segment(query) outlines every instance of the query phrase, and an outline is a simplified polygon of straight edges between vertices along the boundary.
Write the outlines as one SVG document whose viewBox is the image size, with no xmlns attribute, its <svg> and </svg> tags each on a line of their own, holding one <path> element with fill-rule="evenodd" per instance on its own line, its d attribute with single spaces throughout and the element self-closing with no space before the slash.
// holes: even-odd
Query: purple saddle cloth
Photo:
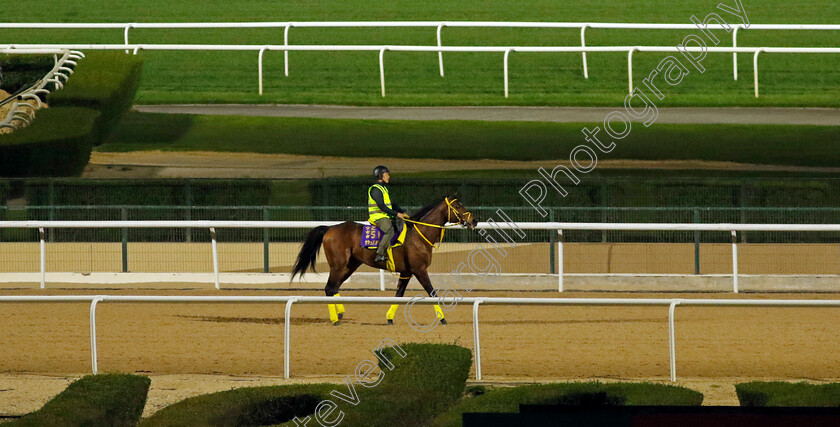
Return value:
<svg viewBox="0 0 840 427">
<path fill-rule="evenodd" d="M 383 233 L 381 229 L 374 225 L 364 225 L 361 242 L 361 246 L 367 248 L 373 248 L 377 247 L 382 237 Z M 391 247 L 397 243 L 403 228 L 404 224 L 400 221 L 391 240 Z"/>
</svg>

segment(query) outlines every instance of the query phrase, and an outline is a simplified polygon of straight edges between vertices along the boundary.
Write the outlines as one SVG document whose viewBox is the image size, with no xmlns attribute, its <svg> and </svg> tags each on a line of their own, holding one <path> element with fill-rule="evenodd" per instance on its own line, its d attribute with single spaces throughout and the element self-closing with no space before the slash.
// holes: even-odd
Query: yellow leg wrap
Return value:
<svg viewBox="0 0 840 427">
<path fill-rule="evenodd" d="M 335 323 L 339 321 L 338 316 L 336 310 L 336 305 L 334 304 L 328 304 L 330 321 L 333 323 Z"/>
<path fill-rule="evenodd" d="M 393 320 L 395 317 L 396 312 L 399 306 L 400 305 L 395 304 L 391 305 L 390 309 L 388 311 L 386 316 L 386 320 Z"/>
<path fill-rule="evenodd" d="M 444 314 L 442 310 L 439 305 L 434 305 L 435 312 L 438 319 L 444 319 Z"/>
<path fill-rule="evenodd" d="M 337 304 L 337 313 L 339 314 L 343 314 L 345 311 L 343 304 Z M 337 293 L 333 296 L 337 297 L 341 296 Z"/>
</svg>

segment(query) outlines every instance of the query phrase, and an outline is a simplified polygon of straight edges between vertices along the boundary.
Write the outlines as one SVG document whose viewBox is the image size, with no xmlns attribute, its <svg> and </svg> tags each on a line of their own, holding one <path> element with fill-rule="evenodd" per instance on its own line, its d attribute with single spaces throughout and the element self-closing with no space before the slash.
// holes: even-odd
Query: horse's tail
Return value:
<svg viewBox="0 0 840 427">
<path fill-rule="evenodd" d="M 298 255 L 293 268 L 291 279 L 298 275 L 303 276 L 308 268 L 315 272 L 316 260 L 322 244 L 323 238 L 329 227 L 327 226 L 318 226 L 310 231 Z"/>
</svg>

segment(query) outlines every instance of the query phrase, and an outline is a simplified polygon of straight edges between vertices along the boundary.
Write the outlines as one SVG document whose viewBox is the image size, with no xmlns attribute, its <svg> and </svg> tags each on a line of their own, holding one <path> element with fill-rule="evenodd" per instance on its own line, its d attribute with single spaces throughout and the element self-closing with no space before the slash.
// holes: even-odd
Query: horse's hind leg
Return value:
<svg viewBox="0 0 840 427">
<path fill-rule="evenodd" d="M 361 264 L 357 259 L 351 256 L 350 261 L 348 262 L 346 274 L 341 278 L 339 283 L 338 288 L 352 275 Z M 336 310 L 339 320 L 343 319 L 343 314 L 345 311 L 343 304 L 336 304 Z M 334 296 L 340 296 L 337 291 Z"/>
<path fill-rule="evenodd" d="M 331 267 L 330 274 L 325 289 L 326 296 L 339 296 L 339 289 L 343 282 L 352 275 L 361 263 L 352 256 L 346 264 L 339 267 Z M 328 304 L 329 314 L 331 322 L 335 325 L 339 325 L 339 320 L 343 317 L 344 309 L 343 304 Z"/>
<path fill-rule="evenodd" d="M 344 268 L 331 268 L 329 277 L 325 289 L 326 296 L 335 296 L 338 292 L 340 285 L 339 278 L 344 275 Z M 333 325 L 338 326 L 339 324 L 339 319 L 336 304 L 328 304 L 329 314 L 329 318 Z"/>
</svg>

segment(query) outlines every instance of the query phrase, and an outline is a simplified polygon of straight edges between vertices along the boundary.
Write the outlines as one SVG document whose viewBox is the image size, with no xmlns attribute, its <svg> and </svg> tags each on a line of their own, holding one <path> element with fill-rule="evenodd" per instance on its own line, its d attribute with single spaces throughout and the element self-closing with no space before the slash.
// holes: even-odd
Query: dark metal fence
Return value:
<svg viewBox="0 0 840 427">
<path fill-rule="evenodd" d="M 336 178 L 305 180 L 259 179 L 140 179 L 124 180 L 55 178 L 51 179 L 0 179 L 0 205 L 39 206 L 68 206 L 91 205 L 106 206 L 129 205 L 160 206 L 362 206 L 366 204 L 365 192 L 371 181 L 366 178 Z M 642 177 L 608 178 L 589 177 L 576 186 L 566 185 L 569 195 L 562 197 L 548 185 L 544 205 L 589 208 L 630 207 L 710 207 L 721 208 L 790 207 L 827 207 L 840 208 L 840 178 L 674 178 Z M 405 205 L 421 205 L 441 196 L 457 192 L 468 206 L 497 206 L 530 207 L 519 191 L 528 181 L 540 177 L 535 173 L 521 178 L 475 179 L 399 178 L 393 179 L 392 194 Z"/>
</svg>

